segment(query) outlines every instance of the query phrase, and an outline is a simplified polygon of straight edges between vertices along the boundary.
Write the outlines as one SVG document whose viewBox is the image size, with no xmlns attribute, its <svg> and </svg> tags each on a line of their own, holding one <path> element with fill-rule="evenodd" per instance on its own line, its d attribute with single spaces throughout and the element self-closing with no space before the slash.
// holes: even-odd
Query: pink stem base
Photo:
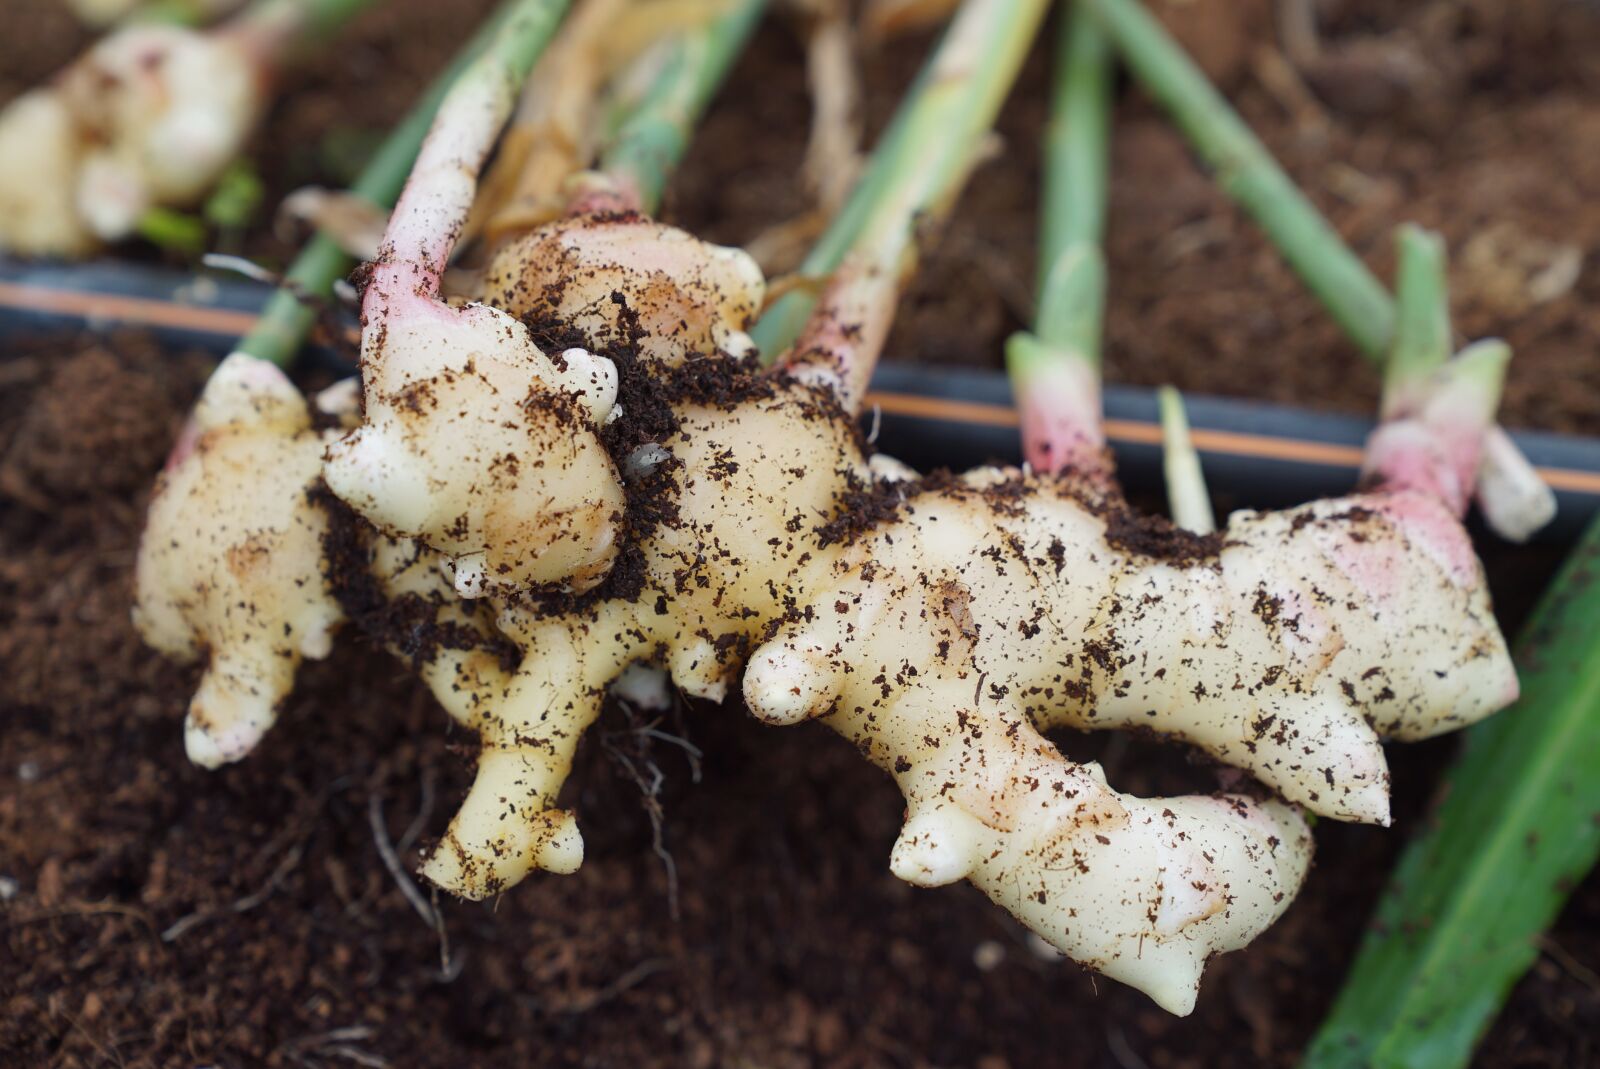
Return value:
<svg viewBox="0 0 1600 1069">
<path fill-rule="evenodd" d="M 1086 361 L 1059 359 L 1036 365 L 1015 382 L 1025 461 L 1038 472 L 1054 475 L 1071 475 L 1101 489 L 1110 489 L 1116 481 L 1102 425 L 1100 382 L 1092 367 Z"/>
<path fill-rule="evenodd" d="M 629 183 L 610 175 L 594 172 L 589 172 L 574 178 L 566 209 L 569 217 L 598 214 L 644 214 L 642 199 L 637 189 Z"/>
<path fill-rule="evenodd" d="M 806 325 L 783 362 L 795 375 L 828 384 L 834 391 L 845 409 L 853 413 L 858 410 L 891 327 L 900 288 L 895 272 L 849 260 L 833 276 Z"/>
</svg>

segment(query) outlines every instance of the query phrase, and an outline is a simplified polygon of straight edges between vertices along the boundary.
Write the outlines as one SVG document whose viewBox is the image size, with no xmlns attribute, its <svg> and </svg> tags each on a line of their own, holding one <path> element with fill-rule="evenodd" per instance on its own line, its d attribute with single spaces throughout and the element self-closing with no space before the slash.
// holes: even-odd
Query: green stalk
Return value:
<svg viewBox="0 0 1600 1069">
<path fill-rule="evenodd" d="M 1441 236 L 1407 223 L 1397 232 L 1396 304 L 1397 314 L 1390 351 L 1384 370 L 1384 415 L 1411 399 L 1419 388 L 1451 357 L 1451 340 L 1445 247 Z"/>
<path fill-rule="evenodd" d="M 1220 186 L 1261 225 L 1277 248 L 1369 360 L 1381 365 L 1385 359 L 1395 319 L 1394 305 L 1383 285 L 1342 240 L 1271 156 L 1267 149 L 1180 47 L 1137 0 L 1080 0 L 1100 22 L 1141 84 L 1168 112 L 1215 174 Z"/>
<path fill-rule="evenodd" d="M 1038 255 L 1038 290 L 1034 337 L 1046 347 L 1088 362 L 1099 373 L 1106 268 L 1101 250 L 1107 207 L 1112 76 L 1111 54 L 1104 33 L 1076 6 L 1061 19 L 1058 52 L 1061 57 L 1053 89 L 1050 121 L 1045 140 L 1042 215 Z"/>
<path fill-rule="evenodd" d="M 1051 282 L 1052 272 L 1066 251 L 1077 244 L 1099 246 L 1103 241 L 1107 208 L 1112 82 L 1112 55 L 1104 32 L 1076 4 L 1060 21 L 1058 45 L 1059 65 L 1052 91 L 1051 114 L 1045 140 L 1042 216 L 1038 254 L 1038 320 L 1035 331 L 1047 341 L 1052 341 L 1049 325 L 1057 293 Z M 1098 343 L 1083 346 L 1098 352 Z"/>
<path fill-rule="evenodd" d="M 230 20 L 229 27 L 238 28 L 253 26 L 267 28 L 283 27 L 297 39 L 320 39 L 332 34 L 353 16 L 372 4 L 374 0 L 255 0 Z"/>
<path fill-rule="evenodd" d="M 849 255 L 885 274 L 897 272 L 914 252 L 914 229 L 926 222 L 941 219 L 960 189 L 1018 71 L 1047 6 L 1044 0 L 967 0 L 892 121 L 848 200 L 800 267 L 801 276 L 822 280 L 837 270 Z M 798 289 L 775 301 L 751 333 L 765 360 L 770 362 L 795 342 L 817 303 L 817 294 Z"/>
<path fill-rule="evenodd" d="M 211 6 L 201 0 L 157 0 L 152 3 L 142 4 L 127 15 L 121 24 L 127 25 L 160 24 L 190 27 L 200 25 L 213 16 Z"/>
<path fill-rule="evenodd" d="M 319 234 L 311 239 L 285 275 L 283 287 L 272 295 L 252 330 L 239 343 L 236 350 L 284 367 L 290 365 L 317 319 L 317 303 L 330 295 L 335 282 L 349 273 L 355 264 L 333 239 Z M 453 59 L 448 67 L 430 86 L 415 107 L 390 134 L 350 190 L 384 209 L 393 207 L 434 117 L 448 89 L 465 69 L 486 48 L 510 13 L 518 6 L 517 0 L 507 0 Z"/>
<path fill-rule="evenodd" d="M 1045 144 L 1037 306 L 1033 332 L 1019 332 L 1006 341 L 1006 363 L 1021 420 L 1024 452 L 1028 463 L 1042 472 L 1069 472 L 1084 478 L 1110 480 L 1101 419 L 1100 372 L 1106 276 L 1102 242 L 1106 216 L 1112 82 L 1111 56 L 1105 35 L 1078 5 L 1060 20 L 1059 57 Z"/>
<path fill-rule="evenodd" d="M 1600 766 L 1600 526 L 1592 524 L 1550 587 L 1523 634 L 1517 652 L 1523 694 L 1517 704 L 1468 732 L 1463 753 L 1441 788 L 1441 802 L 1421 835 L 1409 845 L 1389 883 L 1341 993 L 1309 1048 L 1301 1069 L 1449 1069 L 1465 1065 L 1516 981 L 1539 955 L 1538 939 L 1600 854 L 1600 779 L 1593 771 Z"/>
<path fill-rule="evenodd" d="M 601 154 L 598 169 L 635 193 L 642 211 L 652 215 L 659 205 L 667 182 L 683 155 L 696 125 L 761 17 L 766 0 L 738 0 L 728 12 L 703 27 L 684 32 L 674 44 L 657 78 L 630 108 Z"/>
<path fill-rule="evenodd" d="M 1163 386 L 1157 392 L 1163 440 L 1163 465 L 1170 515 L 1178 527 L 1203 535 L 1213 533 L 1217 528 L 1198 453 L 1193 446 L 1188 419 L 1181 393 L 1173 386 Z"/>
<path fill-rule="evenodd" d="M 190 257 L 197 257 L 206 250 L 206 229 L 204 221 L 197 216 L 163 207 L 147 209 L 139 218 L 136 229 L 139 236 L 157 246 Z"/>
<path fill-rule="evenodd" d="M 1365 356 L 1381 367 L 1387 359 L 1396 321 L 1395 304 L 1384 287 L 1287 176 L 1261 142 L 1177 44 L 1137 0 L 1080 0 L 1108 32 L 1112 42 L 1147 92 L 1165 107 L 1197 152 L 1214 170 L 1220 186 L 1261 225 L 1281 254 Z M 1556 501 L 1535 470 L 1500 427 L 1492 427 L 1477 486 L 1478 500 L 1491 527 L 1508 539 L 1523 542 L 1555 515 Z"/>
</svg>

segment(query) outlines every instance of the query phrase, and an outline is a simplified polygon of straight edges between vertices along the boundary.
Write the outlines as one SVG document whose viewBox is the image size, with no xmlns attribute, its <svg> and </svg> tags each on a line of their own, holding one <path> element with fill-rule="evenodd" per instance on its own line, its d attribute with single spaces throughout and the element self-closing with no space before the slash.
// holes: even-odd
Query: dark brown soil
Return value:
<svg viewBox="0 0 1600 1069">
<path fill-rule="evenodd" d="M 825 730 L 760 728 L 737 711 L 698 707 L 661 726 L 704 750 L 698 781 L 679 747 L 653 744 L 681 916 L 675 921 L 640 790 L 613 755 L 650 745 L 616 709 L 586 746 L 572 787 L 587 839 L 587 863 L 576 877 L 537 877 L 486 907 L 442 902 L 455 975 L 441 977 L 439 938 L 408 905 L 378 855 L 373 805 L 390 840 L 438 835 L 468 780 L 472 748 L 390 658 L 348 639 L 328 662 L 310 667 L 282 724 L 244 765 L 208 775 L 183 759 L 180 719 L 194 677 L 141 647 L 128 622 L 132 559 L 148 485 L 204 371 L 201 357 L 161 360 L 149 344 L 126 339 L 20 351 L 0 364 L 0 1062 L 3 1066 L 456 1065 L 1134 1067 L 1288 1066 L 1326 1008 L 1395 853 L 1418 822 L 1451 740 L 1393 749 L 1397 822 L 1392 831 L 1319 824 L 1319 860 L 1304 895 L 1256 947 L 1215 963 L 1193 1018 L 1172 1020 L 1135 993 L 1033 955 L 1016 927 L 970 888 L 915 892 L 886 872 L 902 804 L 892 785 Z M 1394 224 L 1414 217 L 1451 237 L 1458 325 L 1468 334 L 1503 332 L 1519 350 L 1506 407 L 1511 423 L 1600 431 L 1600 292 L 1590 252 L 1600 238 L 1600 13 L 1585 3 L 1322 2 L 1322 57 L 1299 67 L 1304 94 L 1283 87 L 1280 42 L 1265 0 L 1154 0 L 1319 204 L 1381 272 Z M 1372 403 L 1376 379 L 1189 158 L 1181 142 L 1130 89 L 1120 99 L 1111 233 L 1110 378 L 1360 410 Z M 1045 60 L 1036 53 L 1002 122 L 1006 154 L 981 169 L 911 293 L 890 353 L 923 361 L 997 366 L 1002 338 L 1027 319 Z M 388 0 L 291 77 L 256 157 L 272 196 L 305 182 L 338 183 L 456 45 L 488 1 Z M 796 177 L 807 114 L 799 49 L 780 27 L 760 32 L 690 154 L 665 214 L 711 237 L 737 243 L 806 207 Z M 1600 1066 L 1600 880 L 1583 884 L 1481 1052 L 1480 1066 Z M 54 0 L 10 0 L 0 41 L 0 100 L 58 66 L 84 43 Z M 1116 737 L 1070 737 L 1069 753 L 1103 760 L 1117 786 L 1142 793 L 1209 785 L 1215 774 L 1170 750 Z M 1553 567 L 1547 552 L 1493 547 L 1490 565 L 1502 615 L 1514 623 Z M 868 124 L 879 128 L 923 55 L 926 39 L 895 44 L 872 60 Z M 1567 293 L 1531 304 L 1527 284 L 1561 249 L 1576 246 L 1583 270 Z M 247 247 L 270 261 L 292 247 L 262 229 Z"/>
<path fill-rule="evenodd" d="M 1502 412 L 1509 425 L 1600 432 L 1600 279 L 1591 254 L 1600 236 L 1600 9 L 1589 3 L 1540 0 L 1522 4 L 1305 0 L 1321 17 L 1320 56 L 1296 67 L 1284 55 L 1273 12 L 1266 0 L 1153 0 L 1151 7 L 1169 21 L 1296 180 L 1383 278 L 1390 272 L 1392 230 L 1407 219 L 1438 228 L 1450 241 L 1456 325 L 1465 336 L 1503 335 L 1517 351 Z M 1377 377 L 1253 228 L 1193 162 L 1182 139 L 1133 86 L 1124 86 L 1117 113 L 1108 244 L 1111 274 L 1107 379 L 1366 412 L 1376 403 Z M 1036 48 L 1000 122 L 1003 152 L 975 173 L 947 231 L 925 259 L 888 346 L 889 358 L 999 368 L 1004 338 L 1030 318 L 1039 139 L 1046 111 L 1047 47 Z M 718 241 L 741 242 L 805 204 L 796 182 L 803 138 L 774 139 L 771 130 L 803 130 L 808 114 L 797 46 L 773 31 L 758 38 L 695 142 L 668 214 Z M 870 129 L 882 127 L 927 49 L 923 39 L 894 43 L 870 60 L 866 103 Z M 1551 264 L 1564 257 L 1579 259 L 1577 283 L 1558 295 Z"/>
<path fill-rule="evenodd" d="M 4 15 L 5 34 L 0 35 L 0 102 L 5 101 L 48 78 L 80 52 L 91 39 L 64 5 L 57 0 L 7 0 Z"/>
</svg>

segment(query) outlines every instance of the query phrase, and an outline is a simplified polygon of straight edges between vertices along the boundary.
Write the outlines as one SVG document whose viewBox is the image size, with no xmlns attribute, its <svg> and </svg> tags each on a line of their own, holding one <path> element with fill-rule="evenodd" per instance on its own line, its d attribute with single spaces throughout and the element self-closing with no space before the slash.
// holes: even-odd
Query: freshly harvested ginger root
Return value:
<svg viewBox="0 0 1600 1069">
<path fill-rule="evenodd" d="M 907 823 L 890 861 L 897 876 L 928 886 L 968 878 L 1062 950 L 1186 1013 L 1206 957 L 1245 944 L 1284 909 L 1306 871 L 1310 840 L 1291 808 L 1241 795 L 1143 800 L 1116 793 L 1094 765 L 1075 765 L 1040 734 L 1051 727 L 1138 727 L 1192 743 L 1322 815 L 1385 822 L 1389 789 L 1378 733 L 1417 739 L 1478 719 L 1511 698 L 1516 684 L 1467 538 L 1448 509 L 1420 491 L 1373 492 L 1274 514 L 1240 513 L 1218 537 L 1200 539 L 1133 517 L 1117 498 L 1074 479 L 997 468 L 925 479 L 879 478 L 847 412 L 815 374 L 764 373 L 751 361 L 646 345 L 632 308 L 663 297 L 658 273 L 620 271 L 610 282 L 621 318 L 599 328 L 617 361 L 576 346 L 551 359 L 538 352 L 520 316 L 542 322 L 564 314 L 541 272 L 530 259 L 499 307 L 446 310 L 496 327 L 473 332 L 381 331 L 368 368 L 365 427 L 331 446 L 326 471 L 335 493 L 350 447 L 375 429 L 412 452 L 469 460 L 511 456 L 515 495 L 489 489 L 466 498 L 493 507 L 514 495 L 561 519 L 568 543 L 607 552 L 576 555 L 563 547 L 513 558 L 548 570 L 498 585 L 453 563 L 455 593 L 494 593 L 498 631 L 522 651 L 520 666 L 477 650 L 478 668 L 413 656 L 451 711 L 480 734 L 477 782 L 423 872 L 446 889 L 475 899 L 499 893 L 536 868 L 570 872 L 583 856 L 576 815 L 555 804 L 581 734 L 598 714 L 607 687 L 635 663 L 659 665 L 688 693 L 717 700 L 739 688 L 752 715 L 776 725 L 819 717 L 896 778 L 907 798 Z M 411 546 L 391 515 L 450 515 L 455 488 L 426 480 L 364 483 L 345 499 L 400 539 L 361 533 L 365 545 Z M 440 611 L 464 612 L 418 551 L 390 548 Z M 314 465 L 303 466 L 288 500 L 315 527 Z M 584 478 L 561 478 L 574 441 L 595 458 Z M 329 562 L 302 557 L 302 587 L 316 584 Z M 198 640 L 221 658 L 236 638 L 216 630 Z M 365 527 L 340 509 L 330 537 Z M 611 420 L 619 392 L 643 409 Z M 727 254 L 709 249 L 683 264 L 721 264 Z M 165 577 L 143 569 L 142 587 L 159 588 Z M 497 355 L 512 340 L 522 364 Z M 475 445 L 490 421 L 496 445 Z M 164 531 L 154 511 L 148 546 Z M 675 235 L 671 250 L 701 247 Z"/>
<path fill-rule="evenodd" d="M 212 375 L 155 488 L 137 563 L 134 623 L 148 644 L 179 661 L 206 660 L 206 670 L 188 712 L 184 738 L 190 760 L 212 769 L 244 757 L 272 725 L 303 658 L 320 659 L 330 653 L 332 633 L 352 617 L 366 630 L 383 636 L 393 653 L 412 663 L 447 713 L 469 723 L 481 704 L 505 689 L 506 663 L 515 653 L 493 628 L 487 612 L 454 598 L 435 553 L 421 544 L 328 520 L 347 515 L 320 485 L 325 447 L 357 416 L 354 379 L 325 391 L 314 400 L 322 422 L 335 428 L 317 431 L 305 400 L 277 367 L 242 353 L 234 353 Z"/>
<path fill-rule="evenodd" d="M 467 78 L 442 110 L 366 281 L 360 423 L 328 444 L 320 493 L 310 466 L 274 489 L 281 511 L 322 532 L 325 556 L 298 555 L 290 585 L 317 587 L 415 664 L 454 717 L 476 730 L 481 746 L 474 784 L 422 871 L 434 884 L 471 899 L 498 895 L 535 869 L 570 873 L 584 856 L 577 815 L 557 803 L 579 742 L 613 685 L 664 670 L 685 693 L 716 701 L 740 692 L 750 714 L 775 726 L 818 718 L 895 778 L 906 798 L 906 820 L 889 862 L 895 875 L 925 887 L 967 879 L 1064 953 L 1187 1014 L 1209 957 L 1245 945 L 1286 909 L 1309 866 L 1311 837 L 1289 804 L 1244 793 L 1143 800 L 1115 791 L 1097 765 L 1074 763 L 1041 733 L 1057 726 L 1139 728 L 1193 744 L 1321 815 L 1386 823 L 1389 785 L 1378 735 L 1418 739 L 1474 721 L 1509 701 L 1517 686 L 1473 550 L 1411 429 L 1382 438 L 1369 492 L 1277 513 L 1238 513 L 1219 535 L 1201 539 L 1131 515 L 1106 471 L 994 469 L 921 478 L 867 448 L 854 417 L 892 312 L 906 235 L 841 268 L 786 366 L 761 369 L 744 334 L 765 287 L 752 262 L 628 211 L 582 211 L 501 247 L 487 271 L 483 303 L 447 304 L 441 279 L 511 88 L 499 76 Z M 156 522 L 146 537 L 216 570 L 233 540 Z M 215 615 L 188 616 L 188 645 L 223 661 L 247 638 Z M 414 644 L 388 624 L 421 607 L 463 640 Z M 1450 409 L 1451 441 L 1477 442 L 1488 415 Z M 141 599 L 172 598 L 173 575 L 141 569 Z M 218 471 L 206 490 L 220 497 L 261 492 Z M 1388 416 L 1433 428 L 1426 403 Z"/>
</svg>

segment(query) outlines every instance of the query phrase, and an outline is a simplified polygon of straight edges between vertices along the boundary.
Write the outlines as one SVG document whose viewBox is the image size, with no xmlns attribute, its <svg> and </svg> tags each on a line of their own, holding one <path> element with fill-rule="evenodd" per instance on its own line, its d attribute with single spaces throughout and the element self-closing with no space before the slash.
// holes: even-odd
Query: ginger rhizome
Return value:
<svg viewBox="0 0 1600 1069">
<path fill-rule="evenodd" d="M 502 677 L 501 659 L 458 688 L 463 669 L 418 655 L 436 694 L 472 696 L 451 711 L 477 730 L 483 747 L 475 787 L 423 870 L 437 884 L 474 898 L 498 893 L 535 868 L 569 872 L 582 856 L 576 816 L 555 803 L 581 734 L 599 713 L 606 687 L 637 661 L 663 666 L 686 693 L 720 699 L 740 687 L 751 713 L 774 724 L 819 716 L 897 778 L 908 799 L 908 822 L 891 861 L 896 874 L 923 885 L 969 878 L 1063 950 L 1183 1011 L 1207 955 L 1244 944 L 1282 910 L 1303 875 L 1310 843 L 1291 809 L 1246 798 L 1138 800 L 1113 792 L 1093 766 L 1075 766 L 1039 733 L 1054 726 L 1139 727 L 1191 742 L 1325 815 L 1380 821 L 1387 816 L 1387 782 L 1377 732 L 1421 738 L 1492 712 L 1515 688 L 1471 549 L 1449 511 L 1418 491 L 1369 494 L 1280 513 L 1235 516 L 1222 536 L 1202 540 L 1138 521 L 1118 502 L 1067 478 L 988 468 L 961 478 L 878 481 L 846 411 L 827 388 L 720 355 L 658 361 L 612 339 L 622 389 L 642 410 L 606 426 L 579 383 L 567 388 L 570 405 L 536 403 L 494 412 L 523 420 L 531 443 L 547 439 L 539 423 L 586 434 L 609 463 L 622 504 L 622 559 L 588 595 L 537 585 L 496 601 L 499 631 L 522 651 L 521 666 Z M 406 368 L 418 395 L 451 385 L 488 356 L 474 337 L 454 334 L 456 368 L 437 368 L 438 348 L 416 333 L 388 332 L 380 355 Z M 458 404 L 384 405 L 368 393 L 405 442 L 472 439 L 481 418 Z M 442 584 L 431 588 L 428 605 L 449 604 Z M 640 274 L 641 300 L 659 280 Z"/>
<path fill-rule="evenodd" d="M 357 416 L 354 379 L 317 396 L 318 420 L 283 373 L 268 362 L 235 352 L 212 375 L 155 488 L 137 563 L 134 622 L 147 643 L 180 661 L 205 660 L 201 684 L 189 707 L 184 739 L 190 760 L 210 769 L 243 758 L 271 727 L 303 658 L 320 659 L 330 653 L 333 633 L 351 618 L 413 665 L 448 714 L 468 723 L 481 703 L 504 690 L 507 665 L 516 654 L 492 626 L 489 610 L 454 598 L 435 552 L 420 544 L 340 522 L 348 513 L 323 489 L 320 475 L 325 449 Z M 319 431 L 313 422 L 335 424 Z"/>
<path fill-rule="evenodd" d="M 422 869 L 434 884 L 471 899 L 498 895 L 536 869 L 569 873 L 583 861 L 579 816 L 558 801 L 577 748 L 612 686 L 658 669 L 688 695 L 718 701 L 740 697 L 751 715 L 776 726 L 817 718 L 896 779 L 907 805 L 890 869 L 921 887 L 968 880 L 1060 950 L 1186 1014 L 1209 957 L 1247 944 L 1288 907 L 1309 866 L 1311 837 L 1290 804 L 1241 792 L 1145 800 L 1115 791 L 1097 765 L 1075 763 L 1043 734 L 1056 727 L 1136 728 L 1192 744 L 1320 815 L 1386 823 L 1389 784 L 1379 737 L 1422 738 L 1481 718 L 1510 700 L 1517 686 L 1470 543 L 1411 429 L 1374 453 L 1376 490 L 1279 513 L 1237 513 L 1215 537 L 1193 536 L 1131 514 L 1104 463 L 1097 421 L 1025 421 L 1067 434 L 1071 448 L 1029 449 L 1070 463 L 919 477 L 868 449 L 856 414 L 926 202 L 948 197 L 937 185 L 895 199 L 863 229 L 876 247 L 845 261 L 786 363 L 769 371 L 748 354 L 747 331 L 765 285 L 749 260 L 630 212 L 575 213 L 500 249 L 478 303 L 447 304 L 440 285 L 482 161 L 513 96 L 505 81 L 478 79 L 447 103 L 367 278 L 359 425 L 333 438 L 319 474 L 307 466 L 272 487 L 274 528 L 321 531 L 322 552 L 284 558 L 282 583 L 315 591 L 413 663 L 441 701 L 481 742 L 474 785 Z M 186 614 L 183 646 L 224 664 L 253 636 L 281 629 L 281 613 L 241 628 L 215 612 Z M 177 528 L 154 512 L 147 539 L 216 572 L 244 529 Z M 1461 421 L 1422 400 L 1392 415 L 1470 447 L 1491 413 Z M 195 500 L 261 493 L 215 465 L 193 475 Z M 141 567 L 141 600 L 169 597 L 191 577 Z M 962 158 L 934 156 L 918 173 L 961 171 Z M 305 431 L 289 420 L 276 433 L 298 441 Z M 992 11 L 1005 0 L 977 0 L 967 13 Z"/>
<path fill-rule="evenodd" d="M 0 112 L 0 250 L 35 256 L 86 256 L 105 244 L 130 237 L 153 208 L 191 208 L 209 191 L 241 151 L 268 103 L 270 82 L 285 52 L 324 16 L 319 8 L 354 9 L 359 3 L 325 4 L 317 0 L 258 0 L 250 9 L 212 31 L 170 24 L 136 23 L 111 32 L 45 85 L 24 94 Z"/>
<path fill-rule="evenodd" d="M 275 366 L 243 355 L 233 355 L 213 374 L 156 487 L 137 561 L 135 623 L 148 644 L 184 662 L 206 657 L 206 670 L 188 712 L 184 739 L 190 760 L 208 768 L 244 757 L 273 723 L 302 657 L 323 658 L 343 615 L 321 573 L 326 517 L 306 504 L 306 489 L 318 478 L 324 443 L 299 392 Z"/>
</svg>

